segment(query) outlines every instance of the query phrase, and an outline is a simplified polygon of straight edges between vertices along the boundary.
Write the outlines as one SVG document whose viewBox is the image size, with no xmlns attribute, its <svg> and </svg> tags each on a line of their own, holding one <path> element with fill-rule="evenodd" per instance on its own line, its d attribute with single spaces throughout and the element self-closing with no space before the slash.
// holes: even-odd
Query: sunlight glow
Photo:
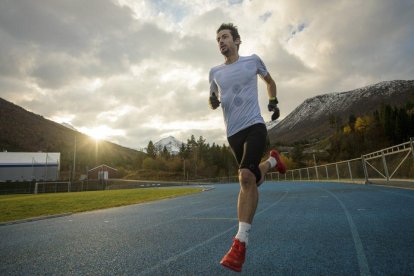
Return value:
<svg viewBox="0 0 414 276">
<path fill-rule="evenodd" d="M 95 139 L 96 140 L 105 140 L 111 138 L 109 137 L 121 136 L 125 136 L 125 131 L 123 130 L 117 129 L 113 129 L 105 125 L 102 125 L 97 127 L 89 128 L 84 127 L 80 128 L 80 131 Z"/>
</svg>

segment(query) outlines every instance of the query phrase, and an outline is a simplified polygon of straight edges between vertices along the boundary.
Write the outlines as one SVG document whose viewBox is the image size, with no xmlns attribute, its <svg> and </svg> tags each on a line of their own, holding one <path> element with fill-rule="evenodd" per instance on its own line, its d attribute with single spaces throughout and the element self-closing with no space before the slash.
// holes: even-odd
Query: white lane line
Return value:
<svg viewBox="0 0 414 276">
<path fill-rule="evenodd" d="M 235 228 L 239 226 L 237 224 L 233 226 L 224 231 L 219 233 L 211 238 L 194 246 L 189 248 L 186 250 L 167 259 L 160 262 L 154 266 L 147 269 L 138 274 L 139 275 L 146 275 L 151 273 L 155 271 L 161 267 L 169 264 L 170 263 L 175 261 L 181 257 L 184 256 L 198 248 L 203 246 L 220 237 L 229 232 Z M 264 209 L 257 213 L 256 213 L 255 217 L 265 212 L 276 205 L 282 200 L 283 200 L 288 193 L 288 191 L 286 191 L 284 195 L 275 202 Z"/>
<path fill-rule="evenodd" d="M 275 202 L 264 209 L 255 214 L 255 218 L 256 217 L 265 212 L 276 205 L 277 204 L 281 201 L 287 196 L 288 192 L 288 190 L 286 190 L 282 197 Z"/>
<path fill-rule="evenodd" d="M 341 206 L 347 218 L 350 228 L 354 243 L 357 255 L 358 264 L 359 264 L 360 275 L 366 276 L 371 275 L 370 271 L 364 250 L 357 228 L 351 216 L 343 202 L 333 193 L 328 190 L 321 188 L 319 188 L 325 191 L 334 197 L 338 202 Z"/>
<path fill-rule="evenodd" d="M 217 217 L 187 217 L 189 218 L 185 218 L 183 219 L 190 220 L 223 220 L 238 221 L 238 219 L 236 218 Z"/>
<path fill-rule="evenodd" d="M 169 223 L 184 219 L 188 218 L 188 216 L 184 216 L 182 217 L 176 217 L 172 219 L 165 221 L 152 225 L 152 224 L 142 228 L 140 231 L 147 230 L 149 229 L 158 227 L 162 225 L 169 224 Z M 194 215 L 195 215 L 209 211 L 213 210 L 217 208 L 217 206 L 215 206 L 210 208 L 204 209 L 202 210 L 193 214 Z"/>
</svg>

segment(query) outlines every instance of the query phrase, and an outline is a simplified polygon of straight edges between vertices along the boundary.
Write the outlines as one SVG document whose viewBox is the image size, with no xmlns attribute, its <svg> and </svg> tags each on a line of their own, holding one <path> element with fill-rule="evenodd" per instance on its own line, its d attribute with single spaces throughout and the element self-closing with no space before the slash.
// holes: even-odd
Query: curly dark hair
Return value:
<svg viewBox="0 0 414 276">
<path fill-rule="evenodd" d="M 222 23 L 219 28 L 218 28 L 216 33 L 218 34 L 220 31 L 225 30 L 229 30 L 233 38 L 233 40 L 234 42 L 237 38 L 240 39 L 240 43 L 241 43 L 241 39 L 238 31 L 237 26 L 233 25 L 233 23 Z M 239 45 L 238 46 L 239 48 Z"/>
</svg>

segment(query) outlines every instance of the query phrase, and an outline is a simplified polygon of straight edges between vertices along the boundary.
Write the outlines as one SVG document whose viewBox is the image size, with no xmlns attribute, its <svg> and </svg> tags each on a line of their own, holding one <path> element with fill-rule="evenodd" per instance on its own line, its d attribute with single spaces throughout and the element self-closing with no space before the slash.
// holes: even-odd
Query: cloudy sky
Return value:
<svg viewBox="0 0 414 276">
<path fill-rule="evenodd" d="M 209 143 L 225 143 L 225 133 L 221 110 L 211 111 L 206 103 L 209 94 L 208 73 L 210 68 L 223 62 L 215 40 L 215 31 L 222 22 L 232 22 L 239 27 L 242 41 L 240 55 L 258 54 L 264 61 L 277 84 L 282 119 L 307 98 L 320 94 L 346 91 L 385 80 L 414 79 L 414 0 L 339 0 L 335 1 L 313 0 L 280 0 L 270 1 L 246 0 L 0 0 L 0 97 L 57 122 L 69 123 L 79 130 L 136 149 L 145 148 L 148 143 L 172 135 L 184 142 L 192 135 L 205 137 Z M 259 99 L 265 121 L 270 120 L 270 114 L 266 111 L 267 99 L 264 85 L 260 84 Z"/>
</svg>

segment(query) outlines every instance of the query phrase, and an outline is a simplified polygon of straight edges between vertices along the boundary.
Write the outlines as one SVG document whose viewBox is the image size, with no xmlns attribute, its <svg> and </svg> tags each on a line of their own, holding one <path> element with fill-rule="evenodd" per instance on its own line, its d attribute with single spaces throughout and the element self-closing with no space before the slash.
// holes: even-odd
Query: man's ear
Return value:
<svg viewBox="0 0 414 276">
<path fill-rule="evenodd" d="M 240 45 L 241 43 L 240 38 L 236 38 L 234 42 L 235 42 L 236 45 Z"/>
</svg>

